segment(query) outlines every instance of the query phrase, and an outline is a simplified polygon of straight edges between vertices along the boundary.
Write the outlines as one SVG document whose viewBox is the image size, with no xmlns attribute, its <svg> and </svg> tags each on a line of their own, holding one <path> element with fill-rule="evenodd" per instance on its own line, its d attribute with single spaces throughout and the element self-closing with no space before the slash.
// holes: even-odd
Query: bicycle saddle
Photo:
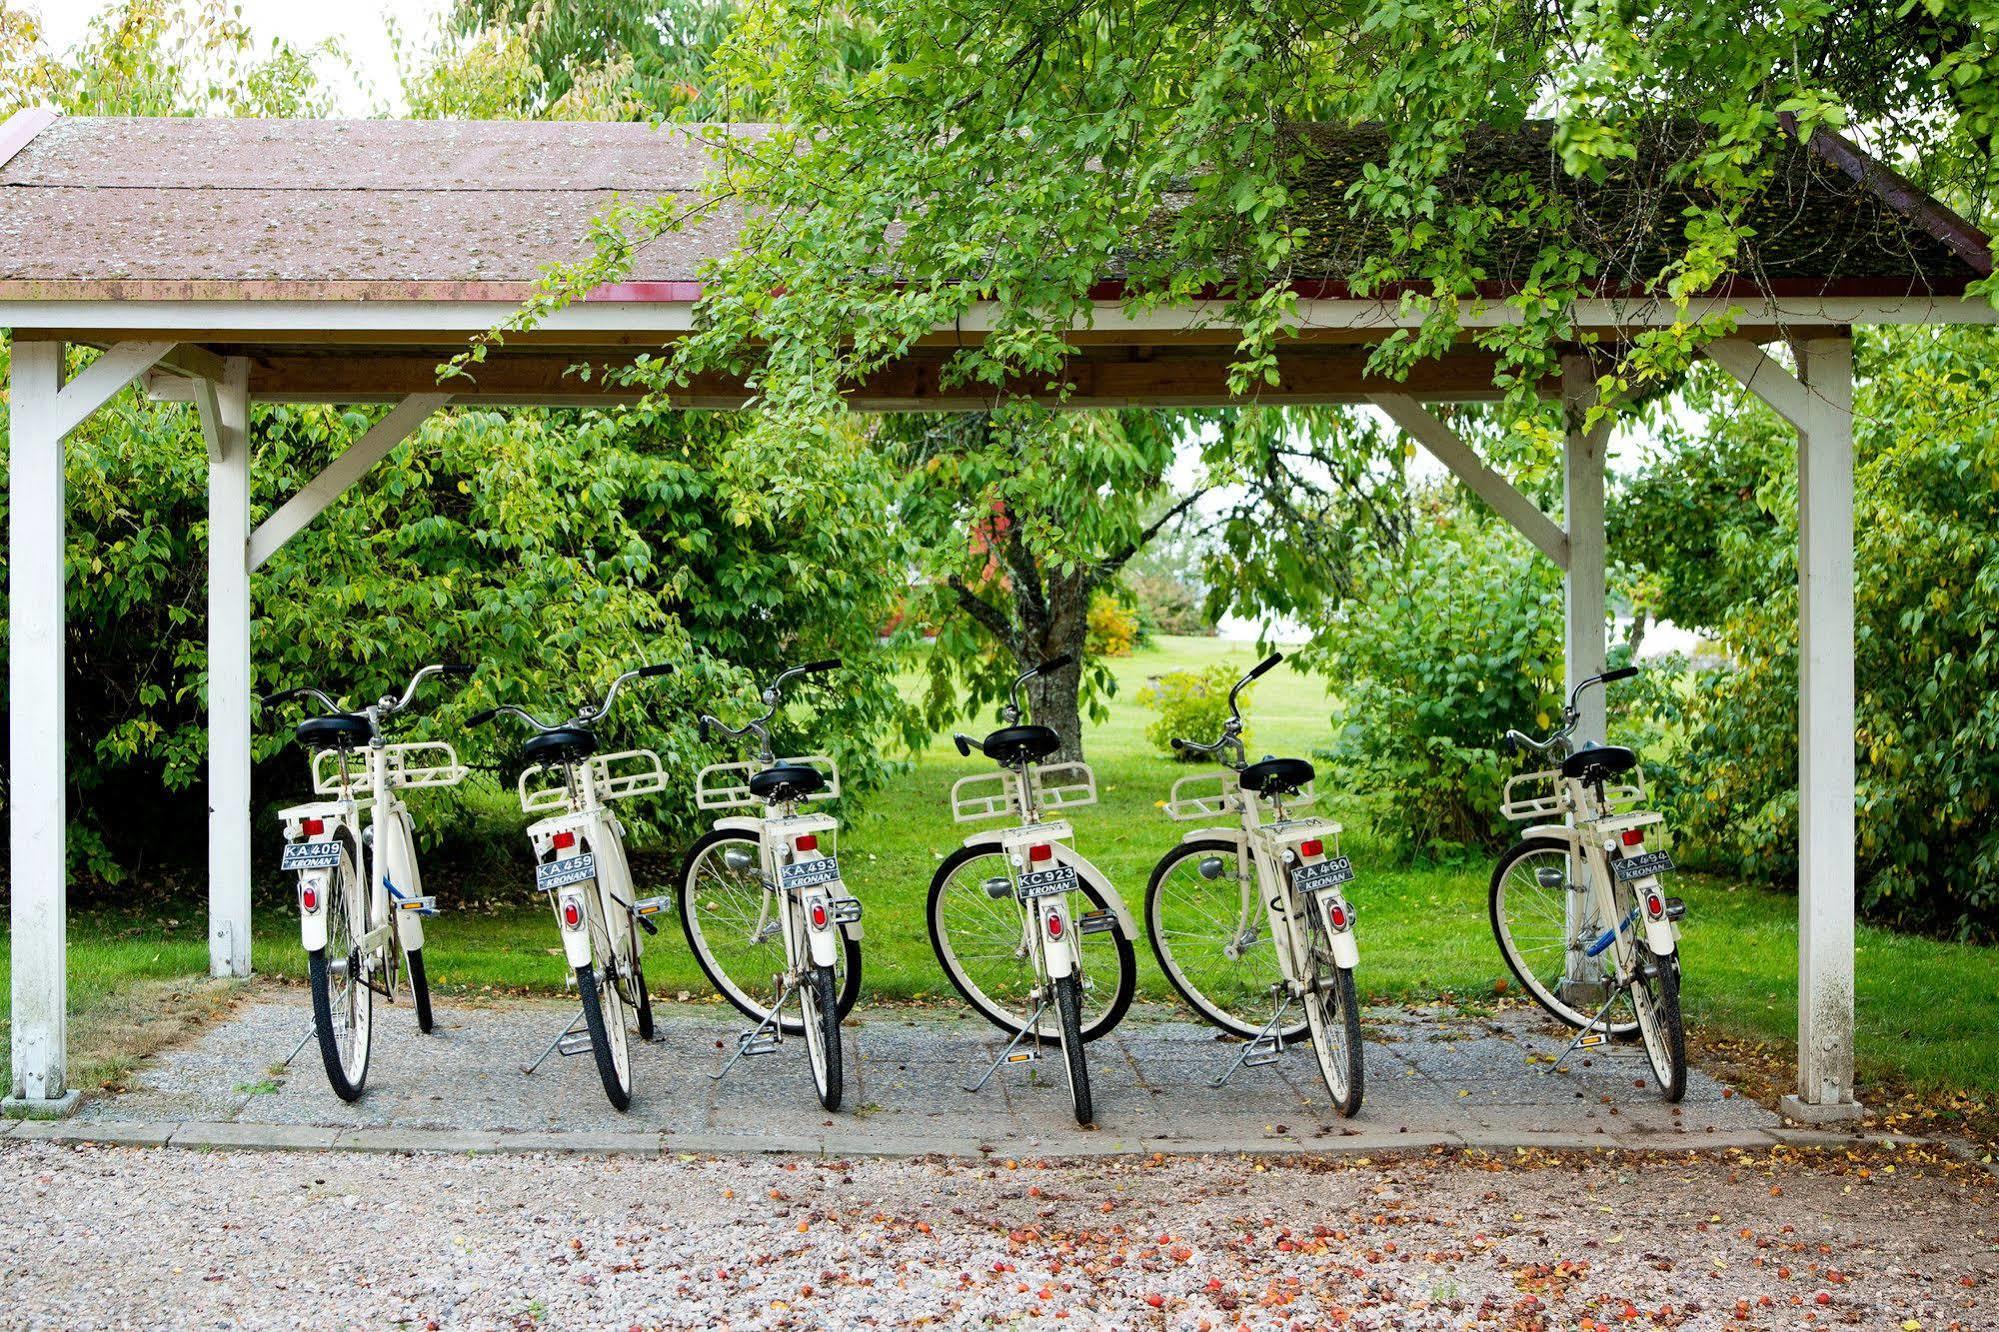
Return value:
<svg viewBox="0 0 1999 1332">
<path fill-rule="evenodd" d="M 1606 777 L 1629 771 L 1637 766 L 1638 760 L 1634 752 L 1626 747 L 1586 745 L 1563 761 L 1561 769 L 1563 777 L 1575 779 L 1588 779 L 1593 776 Z"/>
<path fill-rule="evenodd" d="M 581 728 L 566 727 L 536 734 L 523 742 L 522 752 L 525 757 L 539 763 L 570 763 L 589 756 L 596 750 L 596 736 L 592 731 Z"/>
<path fill-rule="evenodd" d="M 1021 725 L 1003 728 L 988 735 L 980 744 L 982 752 L 988 757 L 1006 766 L 1038 761 L 1058 751 L 1061 746 L 1060 736 L 1051 728 L 1037 725 Z"/>
<path fill-rule="evenodd" d="M 1239 775 L 1240 787 L 1266 797 L 1297 791 L 1315 778 L 1315 770 L 1310 762 L 1300 759 L 1266 757 L 1262 760 L 1245 768 Z"/>
<path fill-rule="evenodd" d="M 295 734 L 298 741 L 309 748 L 322 749 L 344 749 L 367 745 L 370 738 L 370 725 L 364 717 L 350 714 L 337 714 L 329 716 L 307 718 L 296 725 Z"/>
<path fill-rule="evenodd" d="M 827 784 L 825 775 L 817 769 L 806 765 L 779 764 L 754 774 L 747 784 L 752 795 L 768 802 L 789 802 L 799 800 L 823 790 Z"/>
</svg>

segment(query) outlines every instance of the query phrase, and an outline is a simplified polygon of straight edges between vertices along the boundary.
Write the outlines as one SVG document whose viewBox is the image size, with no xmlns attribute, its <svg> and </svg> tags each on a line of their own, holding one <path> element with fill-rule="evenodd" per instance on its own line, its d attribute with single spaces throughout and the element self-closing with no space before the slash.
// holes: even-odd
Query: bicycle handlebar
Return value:
<svg viewBox="0 0 1999 1332">
<path fill-rule="evenodd" d="M 1529 748 L 1541 752 L 1549 752 L 1568 739 L 1580 718 L 1578 700 L 1586 689 L 1630 679 L 1641 673 L 1639 666 L 1630 665 L 1592 675 L 1577 683 L 1563 709 L 1563 725 L 1539 741 L 1516 729 L 1509 728 L 1501 738 L 1502 748 L 1510 755 L 1522 748 Z"/>
<path fill-rule="evenodd" d="M 1241 767 L 1246 760 L 1241 743 L 1242 720 L 1238 700 L 1240 691 L 1283 661 L 1283 654 L 1273 652 L 1242 676 L 1232 687 L 1228 696 L 1230 718 L 1224 722 L 1222 734 L 1215 742 L 1203 743 L 1175 737 L 1169 742 L 1176 752 L 1215 754 L 1233 748 L 1239 763 L 1231 766 Z"/>
<path fill-rule="evenodd" d="M 634 679 L 654 678 L 671 673 L 674 668 L 669 664 L 659 664 L 626 671 L 615 678 L 599 705 L 585 704 L 566 720 L 556 723 L 544 722 L 518 705 L 505 704 L 483 710 L 466 719 L 467 729 L 485 725 L 502 713 L 517 716 L 540 732 L 544 733 L 560 729 L 590 729 L 608 713 L 625 683 Z"/>
<path fill-rule="evenodd" d="M 970 757 L 972 747 L 976 742 L 972 738 L 961 733 L 955 733 L 952 739 L 962 757 Z"/>
<path fill-rule="evenodd" d="M 731 727 L 711 714 L 700 714 L 697 732 L 704 743 L 709 740 L 712 732 L 718 731 L 731 739 L 753 734 L 761 743 L 765 754 L 769 753 L 769 732 L 767 724 L 773 719 L 783 702 L 784 687 L 789 681 L 810 674 L 822 673 L 840 668 L 844 662 L 839 658 L 828 658 L 784 669 L 761 692 L 760 697 L 766 709 L 762 715 L 747 721 L 740 727 Z"/>
</svg>

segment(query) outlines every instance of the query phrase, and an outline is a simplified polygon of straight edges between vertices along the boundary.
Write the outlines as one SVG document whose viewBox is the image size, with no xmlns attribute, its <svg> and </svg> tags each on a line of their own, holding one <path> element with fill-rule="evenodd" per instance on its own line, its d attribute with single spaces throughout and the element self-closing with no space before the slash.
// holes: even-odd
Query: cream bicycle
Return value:
<svg viewBox="0 0 1999 1332">
<path fill-rule="evenodd" d="M 711 810 L 762 807 L 763 814 L 724 816 L 691 849 L 679 886 L 682 926 L 697 962 L 718 991 L 757 1025 L 738 1038 L 736 1050 L 714 1077 L 723 1078 L 741 1059 L 774 1053 L 786 1034 L 803 1034 L 815 1091 L 826 1110 L 840 1107 L 845 1079 L 840 1024 L 854 1004 L 860 981 L 861 904 L 846 887 L 836 854 L 837 818 L 800 809 L 809 803 L 834 800 L 841 794 L 837 765 L 827 756 L 776 758 L 768 728 L 783 705 L 786 685 L 797 678 L 838 668 L 839 660 L 825 660 L 785 670 L 761 693 L 765 713 L 734 728 L 705 713 L 698 721 L 703 741 L 714 731 L 759 742 L 756 761 L 710 765 L 696 777 L 696 806 Z M 799 1015 L 783 1016 L 795 998 Z"/>
<path fill-rule="evenodd" d="M 583 706 L 564 722 L 546 723 L 513 704 L 485 710 L 467 719 L 467 727 L 482 726 L 501 713 L 513 714 L 534 730 L 520 751 L 529 764 L 518 778 L 517 791 L 523 813 L 545 815 L 527 829 L 537 862 L 537 889 L 548 894 L 582 1010 L 523 1073 L 531 1076 L 551 1055 L 592 1053 L 607 1099 L 621 1112 L 629 1107 L 633 1087 L 628 1027 L 635 1024 L 641 1041 L 653 1038 L 654 1022 L 642 966 L 643 936 L 658 933 L 654 917 L 670 905 L 664 896 L 637 898 L 624 846 L 624 826 L 609 808 L 610 802 L 663 791 L 667 782 L 658 754 L 648 749 L 599 755 L 595 731 L 628 681 L 665 675 L 673 668 L 661 664 L 619 674 L 600 704 Z"/>
<path fill-rule="evenodd" d="M 1644 808 L 1646 793 L 1636 754 L 1623 746 L 1571 745 L 1581 691 L 1636 676 L 1637 668 L 1626 667 L 1580 681 L 1564 708 L 1562 726 L 1540 741 L 1510 729 L 1503 740 L 1510 753 L 1524 747 L 1559 758 L 1558 767 L 1517 776 L 1505 783 L 1502 811 L 1512 821 L 1562 819 L 1530 826 L 1494 868 L 1490 894 L 1491 925 L 1507 964 L 1528 994 L 1577 1033 L 1554 1069 L 1576 1050 L 1637 1034 L 1666 1101 L 1678 1102 L 1685 1093 L 1687 1069 L 1680 1001 L 1681 967 L 1676 947 L 1685 903 L 1662 892 L 1660 876 L 1674 868 L 1668 852 L 1644 849 L 1647 830 L 1663 831 L 1664 815 Z M 1564 977 L 1593 968 L 1601 971 L 1605 999 L 1592 1014 L 1562 996 Z M 1612 1020 L 1621 1000 L 1631 1016 Z"/>
<path fill-rule="evenodd" d="M 1048 727 L 1024 724 L 1019 692 L 1025 681 L 1068 664 L 1067 656 L 1045 662 L 1015 679 L 1003 716 L 1007 724 L 981 741 L 954 735 L 960 754 L 969 757 L 974 747 L 1006 769 L 1000 773 L 962 778 L 951 788 L 952 809 L 957 823 L 1013 816 L 1019 826 L 975 835 L 941 864 L 929 889 L 928 918 L 933 948 L 952 983 L 977 1012 L 1013 1038 L 968 1091 L 978 1091 L 1002 1065 L 1035 1062 L 1043 1038 L 1053 1038 L 1061 1051 L 1077 1123 L 1090 1124 L 1095 1117 L 1084 1045 L 1114 1028 L 1129 1008 L 1135 984 L 1134 925 L 1127 908 L 1105 876 L 1070 846 L 1074 831 L 1066 820 L 1046 820 L 1045 814 L 1096 803 L 1095 776 L 1085 763 L 1040 764 L 1061 747 L 1058 734 Z M 1091 909 L 1078 915 L 1070 903 L 1079 892 Z M 1107 945 L 1085 948 L 1085 939 L 1107 935 Z"/>
<path fill-rule="evenodd" d="M 1313 802 L 1314 768 L 1306 760 L 1268 757 L 1249 765 L 1244 754 L 1238 694 L 1283 659 L 1273 653 L 1235 683 L 1228 697 L 1229 715 L 1217 740 L 1206 744 L 1174 737 L 1174 750 L 1215 756 L 1227 771 L 1184 777 L 1174 783 L 1164 809 L 1176 821 L 1201 821 L 1234 815 L 1234 823 L 1197 829 L 1160 860 L 1150 879 L 1145 904 L 1148 938 L 1170 983 L 1204 1018 L 1244 1040 L 1236 1057 L 1210 1084 L 1221 1087 L 1242 1067 L 1275 1063 L 1286 1045 L 1309 1033 L 1334 1108 L 1343 1118 L 1358 1112 L 1364 1092 L 1363 1049 L 1354 972 L 1358 959 L 1353 910 L 1342 889 L 1355 878 L 1350 860 L 1340 853 L 1340 823 L 1296 814 Z"/>
<path fill-rule="evenodd" d="M 346 711 L 330 694 L 306 685 L 265 698 L 267 707 L 311 697 L 328 711 L 297 723 L 293 734 L 308 751 L 314 792 L 332 798 L 280 810 L 285 840 L 280 869 L 296 873 L 302 943 L 307 952 L 314 1032 L 332 1090 L 343 1100 L 356 1101 L 365 1086 L 372 1046 L 374 994 L 393 1003 L 402 977 L 406 977 L 420 1031 L 432 1031 L 432 1013 L 423 956 L 423 917 L 435 914 L 434 899 L 423 894 L 411 816 L 400 795 L 408 789 L 454 786 L 468 774 L 449 744 L 441 742 L 388 743 L 383 724 L 407 710 L 424 681 L 436 676 L 470 676 L 470 666 L 434 664 L 417 671 L 401 695 L 386 695 L 357 712 Z"/>
</svg>

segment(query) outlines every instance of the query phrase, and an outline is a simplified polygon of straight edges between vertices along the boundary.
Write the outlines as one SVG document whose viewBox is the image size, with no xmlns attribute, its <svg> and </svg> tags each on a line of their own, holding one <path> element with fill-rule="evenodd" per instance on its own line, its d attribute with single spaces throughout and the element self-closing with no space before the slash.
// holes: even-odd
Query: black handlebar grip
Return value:
<svg viewBox="0 0 1999 1332">
<path fill-rule="evenodd" d="M 468 678 L 475 674 L 476 666 L 472 664 L 457 662 L 442 663 L 441 675 L 445 677 Z"/>
<path fill-rule="evenodd" d="M 698 735 L 701 743 L 707 743 L 710 738 L 710 725 L 707 716 L 701 716 L 698 722 Z"/>
<path fill-rule="evenodd" d="M 801 673 L 816 673 L 836 669 L 842 665 L 842 660 L 838 658 L 829 658 L 807 664 L 798 668 Z"/>
<path fill-rule="evenodd" d="M 963 734 L 954 734 L 953 740 L 961 756 L 969 758 L 971 751 L 971 740 Z"/>
<path fill-rule="evenodd" d="M 1504 734 L 1500 739 L 1500 748 L 1502 752 L 1510 756 L 1518 753 L 1518 747 L 1516 742 L 1510 734 Z"/>
<path fill-rule="evenodd" d="M 1249 672 L 1247 678 L 1253 680 L 1260 677 L 1278 664 L 1283 660 L 1283 654 L 1274 652 Z"/>
<path fill-rule="evenodd" d="M 674 667 L 669 664 L 660 664 L 639 668 L 636 673 L 639 678 L 654 678 L 672 673 Z"/>
<path fill-rule="evenodd" d="M 1628 666 L 1605 672 L 1601 677 L 1603 682 L 1608 683 L 1620 681 L 1635 677 L 1641 672 L 1637 666 Z"/>
<path fill-rule="evenodd" d="M 467 718 L 465 724 L 467 729 L 483 726 L 493 720 L 498 714 L 498 708 L 487 708 L 476 713 Z"/>
<path fill-rule="evenodd" d="M 1173 750 L 1177 752 L 1185 748 L 1186 742 L 1177 736 L 1170 739 L 1170 745 Z"/>
<path fill-rule="evenodd" d="M 282 690 L 262 697 L 260 701 L 263 706 L 274 706 L 293 701 L 302 695 L 302 689 L 295 689 Z"/>
<path fill-rule="evenodd" d="M 1037 674 L 1047 674 L 1061 669 L 1071 664 L 1074 659 L 1072 654 L 1062 654 L 1043 662 L 1035 668 Z"/>
</svg>

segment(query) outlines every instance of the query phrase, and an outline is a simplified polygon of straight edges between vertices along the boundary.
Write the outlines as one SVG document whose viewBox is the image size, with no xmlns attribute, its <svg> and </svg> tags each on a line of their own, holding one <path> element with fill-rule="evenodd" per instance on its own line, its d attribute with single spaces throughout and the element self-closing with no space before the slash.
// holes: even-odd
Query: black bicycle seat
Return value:
<svg viewBox="0 0 1999 1332">
<path fill-rule="evenodd" d="M 1314 780 L 1315 770 L 1311 763 L 1301 759 L 1268 757 L 1245 768 L 1239 776 L 1240 787 L 1266 797 L 1294 792 Z"/>
<path fill-rule="evenodd" d="M 980 744 L 982 753 L 1005 766 L 1017 766 L 1023 763 L 1036 762 L 1058 751 L 1061 746 L 1060 736 L 1052 728 L 1036 725 L 1020 725 L 1002 728 L 988 735 Z"/>
<path fill-rule="evenodd" d="M 371 729 L 366 717 L 351 714 L 337 714 L 328 716 L 307 718 L 296 725 L 295 736 L 301 744 L 314 749 L 348 749 L 368 744 L 371 736 Z"/>
<path fill-rule="evenodd" d="M 1626 747 L 1587 745 L 1563 760 L 1561 771 L 1564 777 L 1574 779 L 1587 779 L 1607 777 L 1628 771 L 1637 766 L 1638 760 L 1634 752 Z"/>
<path fill-rule="evenodd" d="M 525 757 L 537 763 L 571 763 L 590 756 L 595 751 L 597 742 L 595 734 L 589 730 L 577 727 L 565 727 L 533 735 L 522 744 L 522 752 Z"/>
<path fill-rule="evenodd" d="M 826 776 L 819 770 L 807 765 L 779 764 L 752 775 L 748 784 L 751 795 L 769 802 L 793 802 L 822 791 L 827 785 Z"/>
</svg>

